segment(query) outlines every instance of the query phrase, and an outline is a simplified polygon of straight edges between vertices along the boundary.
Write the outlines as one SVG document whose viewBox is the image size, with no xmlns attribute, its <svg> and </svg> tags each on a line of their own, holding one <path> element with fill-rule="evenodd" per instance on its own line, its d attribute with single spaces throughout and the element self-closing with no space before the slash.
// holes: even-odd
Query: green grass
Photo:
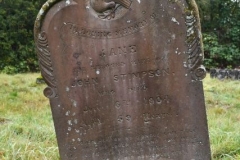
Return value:
<svg viewBox="0 0 240 160">
<path fill-rule="evenodd" d="M 48 101 L 42 94 L 42 90 L 44 89 L 44 85 L 36 85 L 35 81 L 39 74 L 22 74 L 12 76 L 0 74 L 0 140 L 0 160 L 7 160 L 51 160 L 58 159 L 58 150 L 56 142 L 53 124 L 49 106 Z"/>
<path fill-rule="evenodd" d="M 43 96 L 42 92 L 46 85 L 37 85 L 35 82 L 39 74 L 24 74 L 10 75 L 0 74 L 0 160 L 55 160 L 59 159 L 58 151 L 51 114 L 48 99 Z M 209 128 L 210 139 L 211 143 L 212 156 L 214 160 L 240 160 L 240 81 L 222 81 L 215 79 L 210 79 L 208 76 L 204 81 L 204 86 Z"/>
<path fill-rule="evenodd" d="M 212 157 L 217 160 L 240 160 L 240 81 L 233 81 L 227 80 L 221 81 L 217 79 L 210 79 L 208 76 L 204 81 L 205 98 L 207 110 L 210 139 L 211 143 Z"/>
</svg>

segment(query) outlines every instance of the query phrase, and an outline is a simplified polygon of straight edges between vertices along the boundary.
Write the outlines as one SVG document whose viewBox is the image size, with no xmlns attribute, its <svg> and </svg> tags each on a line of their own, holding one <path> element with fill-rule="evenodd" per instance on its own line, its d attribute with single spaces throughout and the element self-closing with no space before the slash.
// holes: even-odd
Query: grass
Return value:
<svg viewBox="0 0 240 160">
<path fill-rule="evenodd" d="M 35 82 L 39 74 L 24 74 L 10 75 L 0 74 L 0 160 L 55 160 L 59 159 L 57 144 L 48 100 L 42 94 L 45 85 L 37 85 Z M 204 81 L 204 86 L 207 111 L 212 154 L 213 160 L 240 160 L 240 81 L 231 81 L 227 80 L 223 81 L 207 77 Z"/>
<path fill-rule="evenodd" d="M 44 89 L 44 85 L 36 85 L 35 81 L 39 74 L 22 74 L 12 76 L 1 74 L 0 77 L 0 145 L 0 160 L 7 160 L 51 160 L 58 159 L 58 150 L 56 142 L 53 124 L 49 106 L 48 101 L 42 94 L 42 90 Z"/>
<path fill-rule="evenodd" d="M 209 131 L 211 144 L 212 155 L 213 159 L 220 160 L 240 160 L 240 81 L 233 81 L 227 80 L 221 81 L 217 79 L 210 79 L 208 76 L 204 81 L 205 98 L 207 110 L 208 118 Z"/>
</svg>

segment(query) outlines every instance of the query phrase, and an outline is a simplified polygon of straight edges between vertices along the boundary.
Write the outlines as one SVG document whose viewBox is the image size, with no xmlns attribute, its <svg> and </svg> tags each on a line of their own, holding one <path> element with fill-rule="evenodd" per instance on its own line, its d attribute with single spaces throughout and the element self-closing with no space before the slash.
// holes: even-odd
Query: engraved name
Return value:
<svg viewBox="0 0 240 160">
<path fill-rule="evenodd" d="M 106 49 L 102 49 L 101 54 L 100 52 L 100 57 L 111 56 L 119 56 L 129 54 L 137 53 L 137 46 L 135 45 L 131 45 L 127 46 L 122 46 L 114 48 Z"/>
<path fill-rule="evenodd" d="M 73 87 L 85 87 L 94 86 L 99 84 L 99 79 L 96 77 L 92 78 L 78 79 L 72 80 L 71 85 Z"/>
<path fill-rule="evenodd" d="M 138 72 L 126 73 L 115 75 L 114 74 L 113 78 L 115 82 L 123 81 L 131 79 L 137 79 L 135 78 L 141 79 L 146 78 L 144 77 L 149 78 L 153 78 L 158 77 L 167 76 L 171 73 L 169 73 L 169 69 L 158 69 L 156 70 L 152 70 L 142 71 Z"/>
</svg>

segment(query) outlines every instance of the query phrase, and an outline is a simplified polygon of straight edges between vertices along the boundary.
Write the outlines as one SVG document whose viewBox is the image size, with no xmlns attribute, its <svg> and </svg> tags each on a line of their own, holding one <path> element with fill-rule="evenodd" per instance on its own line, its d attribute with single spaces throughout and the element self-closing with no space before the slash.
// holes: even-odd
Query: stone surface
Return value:
<svg viewBox="0 0 240 160">
<path fill-rule="evenodd" d="M 50 100 L 61 159 L 66 160 L 165 160 L 210 160 L 210 153 L 208 132 L 202 84 L 200 80 L 205 77 L 205 69 L 201 64 L 203 59 L 200 27 L 197 9 L 194 0 L 117 0 L 108 2 L 96 0 L 49 0 L 40 11 L 35 24 L 35 38 L 41 72 L 48 86 L 43 92 Z"/>
</svg>

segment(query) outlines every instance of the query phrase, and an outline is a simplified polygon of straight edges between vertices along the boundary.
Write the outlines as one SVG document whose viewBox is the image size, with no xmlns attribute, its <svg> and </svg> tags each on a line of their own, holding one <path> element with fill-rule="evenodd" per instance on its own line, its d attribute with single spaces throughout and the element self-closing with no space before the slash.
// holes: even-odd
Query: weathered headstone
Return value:
<svg viewBox="0 0 240 160">
<path fill-rule="evenodd" d="M 236 80 L 240 80 L 240 70 L 236 70 Z"/>
<path fill-rule="evenodd" d="M 210 160 L 210 150 L 202 84 L 200 80 L 205 77 L 205 69 L 202 65 L 203 55 L 200 26 L 197 8 L 194 0 L 80 0 L 49 0 L 42 8 L 37 18 L 35 26 L 35 38 L 41 72 L 49 86 L 43 92 L 50 100 L 61 159 L 92 160 Z"/>
<path fill-rule="evenodd" d="M 239 74 L 238 70 L 228 70 L 228 78 L 233 80 L 237 80 L 238 78 L 238 74 Z"/>
<path fill-rule="evenodd" d="M 216 78 L 218 73 L 216 69 L 212 68 L 210 70 L 210 77 L 212 78 Z"/>
<path fill-rule="evenodd" d="M 221 80 L 227 78 L 227 70 L 224 69 L 220 69 L 218 72 L 217 78 Z"/>
<path fill-rule="evenodd" d="M 213 78 L 217 78 L 221 80 L 228 79 L 235 80 L 239 80 L 240 78 L 239 79 L 240 75 L 240 70 L 236 69 L 210 69 L 210 77 Z"/>
</svg>

